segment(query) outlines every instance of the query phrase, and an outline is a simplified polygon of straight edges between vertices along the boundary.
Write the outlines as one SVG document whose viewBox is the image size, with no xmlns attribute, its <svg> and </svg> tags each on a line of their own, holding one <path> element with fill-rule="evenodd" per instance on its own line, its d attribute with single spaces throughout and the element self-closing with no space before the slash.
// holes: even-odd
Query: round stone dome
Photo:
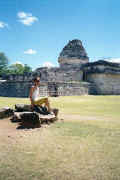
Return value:
<svg viewBox="0 0 120 180">
<path fill-rule="evenodd" d="M 85 48 L 83 46 L 81 41 L 77 39 L 74 40 L 70 41 L 69 42 L 66 46 L 65 46 L 60 54 L 59 59 L 58 57 L 58 61 L 61 67 L 68 65 L 72 65 L 74 66 L 78 65 L 76 66 L 86 63 L 90 62 L 89 61 L 89 59 L 86 52 Z"/>
</svg>

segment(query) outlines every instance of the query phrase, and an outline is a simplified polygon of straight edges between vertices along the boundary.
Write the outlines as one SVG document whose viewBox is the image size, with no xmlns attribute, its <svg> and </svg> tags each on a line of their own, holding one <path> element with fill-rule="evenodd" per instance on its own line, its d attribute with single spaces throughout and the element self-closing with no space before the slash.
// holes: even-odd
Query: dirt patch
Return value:
<svg viewBox="0 0 120 180">
<path fill-rule="evenodd" d="M 17 124 L 13 123 L 12 124 L 9 118 L 5 119 L 0 120 L 0 133 L 1 137 L 3 134 L 4 136 L 10 133 L 12 133 L 16 132 L 16 130 Z"/>
<path fill-rule="evenodd" d="M 38 134 L 42 131 L 43 128 L 47 128 L 52 125 L 42 125 L 42 127 L 41 128 L 31 129 L 19 129 L 19 130 L 17 129 L 18 125 L 18 123 L 12 123 L 10 120 L 10 118 L 8 118 L 0 120 L 0 140 L 4 141 L 3 142 L 7 140 L 7 139 L 12 137 L 17 139 L 20 137 L 25 135 L 26 134 L 32 134 L 32 133 L 37 131 L 37 135 Z M 71 121 L 75 122 L 79 122 L 81 121 L 86 122 L 90 120 L 92 121 L 96 121 L 97 120 L 98 122 L 102 121 L 106 121 L 106 122 L 111 119 L 110 118 L 104 117 L 87 116 L 75 115 L 69 115 L 61 114 L 58 121 L 63 122 L 68 122 L 66 121 L 70 122 Z M 115 119 L 114 120 L 115 122 Z"/>
</svg>

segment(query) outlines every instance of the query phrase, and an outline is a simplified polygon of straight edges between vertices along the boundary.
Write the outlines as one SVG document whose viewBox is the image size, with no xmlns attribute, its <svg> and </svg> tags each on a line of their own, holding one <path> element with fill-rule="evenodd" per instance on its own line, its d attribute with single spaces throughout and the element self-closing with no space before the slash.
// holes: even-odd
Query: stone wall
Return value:
<svg viewBox="0 0 120 180">
<path fill-rule="evenodd" d="M 0 82 L 0 96 L 9 97 L 28 97 L 30 86 L 31 88 L 31 84 L 30 82 L 20 81 L 13 81 L 15 82 L 11 81 L 6 81 L 4 82 Z"/>
<path fill-rule="evenodd" d="M 61 68 L 53 67 L 55 68 L 39 68 L 35 71 L 29 74 L 19 75 L 10 75 L 5 77 L 6 82 L 2 79 L 0 82 L 0 96 L 15 97 L 28 97 L 29 93 L 29 90 L 32 84 L 32 79 L 37 76 L 40 77 L 41 81 L 45 84 L 40 86 L 40 95 L 43 96 L 65 96 L 82 95 L 86 94 L 103 95 L 119 95 L 120 93 L 120 64 L 112 63 L 111 63 L 101 60 L 96 62 L 90 63 L 85 64 L 87 65 L 82 65 L 81 67 L 72 65 L 74 66 L 70 67 L 71 66 L 65 66 Z"/>
<path fill-rule="evenodd" d="M 120 74 L 113 74 L 105 73 L 107 74 L 103 73 L 92 73 L 94 74 L 90 73 L 92 74 L 89 73 L 87 76 L 87 80 L 90 82 L 94 83 L 95 84 L 94 91 L 95 93 L 93 94 L 104 95 L 120 95 Z"/>
<path fill-rule="evenodd" d="M 79 83 L 75 82 L 77 83 L 59 83 L 58 86 L 58 95 L 61 96 L 69 96 L 84 95 L 88 95 L 90 91 L 90 83 L 81 82 Z"/>
<path fill-rule="evenodd" d="M 30 72 L 32 73 L 25 73 L 21 75 L 14 74 L 6 75 L 5 74 L 2 76 L 2 80 L 3 79 L 10 81 L 14 81 L 12 82 L 17 81 L 21 81 L 19 82 L 26 81 L 32 81 L 34 73 Z"/>
<path fill-rule="evenodd" d="M 68 67 L 66 68 L 41 68 L 35 69 L 37 70 L 33 73 L 35 74 L 35 73 L 39 76 L 40 76 L 41 81 L 50 82 L 60 82 L 61 80 L 61 82 L 65 81 L 63 82 L 76 81 L 82 81 L 83 79 L 83 71 L 78 67 L 72 67 L 68 68 Z"/>
<path fill-rule="evenodd" d="M 41 85 L 40 88 L 40 96 L 72 96 L 89 94 L 90 92 L 90 83 L 80 82 L 73 82 L 69 83 L 61 82 L 57 83 L 51 82 L 47 82 L 49 83 L 44 83 L 44 85 Z M 21 81 L 23 82 L 18 81 L 14 82 L 10 81 L 5 81 L 7 82 L 0 82 L 0 96 L 9 97 L 28 97 L 29 95 L 29 91 L 32 84 L 31 82 L 25 82 Z"/>
</svg>

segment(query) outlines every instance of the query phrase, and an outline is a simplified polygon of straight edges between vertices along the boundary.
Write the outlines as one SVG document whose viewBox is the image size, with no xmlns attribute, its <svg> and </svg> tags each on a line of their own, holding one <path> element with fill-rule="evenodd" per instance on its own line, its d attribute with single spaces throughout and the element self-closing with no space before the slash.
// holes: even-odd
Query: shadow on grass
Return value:
<svg viewBox="0 0 120 180">
<path fill-rule="evenodd" d="M 19 119 L 12 118 L 10 120 L 12 123 L 16 123 L 17 125 L 16 129 L 18 130 L 31 129 L 39 128 L 42 126 L 40 124 L 36 124 L 28 122 L 21 122 L 21 120 Z"/>
</svg>

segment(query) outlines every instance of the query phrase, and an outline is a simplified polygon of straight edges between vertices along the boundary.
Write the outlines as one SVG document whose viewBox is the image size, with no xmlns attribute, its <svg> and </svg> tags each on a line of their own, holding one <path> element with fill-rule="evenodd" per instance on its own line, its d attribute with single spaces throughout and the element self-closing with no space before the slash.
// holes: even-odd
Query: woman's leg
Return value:
<svg viewBox="0 0 120 180">
<path fill-rule="evenodd" d="M 50 104 L 48 98 L 46 98 L 45 101 L 45 105 L 48 109 L 49 112 L 51 112 Z"/>
<path fill-rule="evenodd" d="M 40 98 L 39 100 L 35 101 L 34 102 L 35 105 L 41 106 L 42 104 L 46 104 L 45 105 L 50 113 L 51 111 L 50 104 L 48 98 Z"/>
</svg>

